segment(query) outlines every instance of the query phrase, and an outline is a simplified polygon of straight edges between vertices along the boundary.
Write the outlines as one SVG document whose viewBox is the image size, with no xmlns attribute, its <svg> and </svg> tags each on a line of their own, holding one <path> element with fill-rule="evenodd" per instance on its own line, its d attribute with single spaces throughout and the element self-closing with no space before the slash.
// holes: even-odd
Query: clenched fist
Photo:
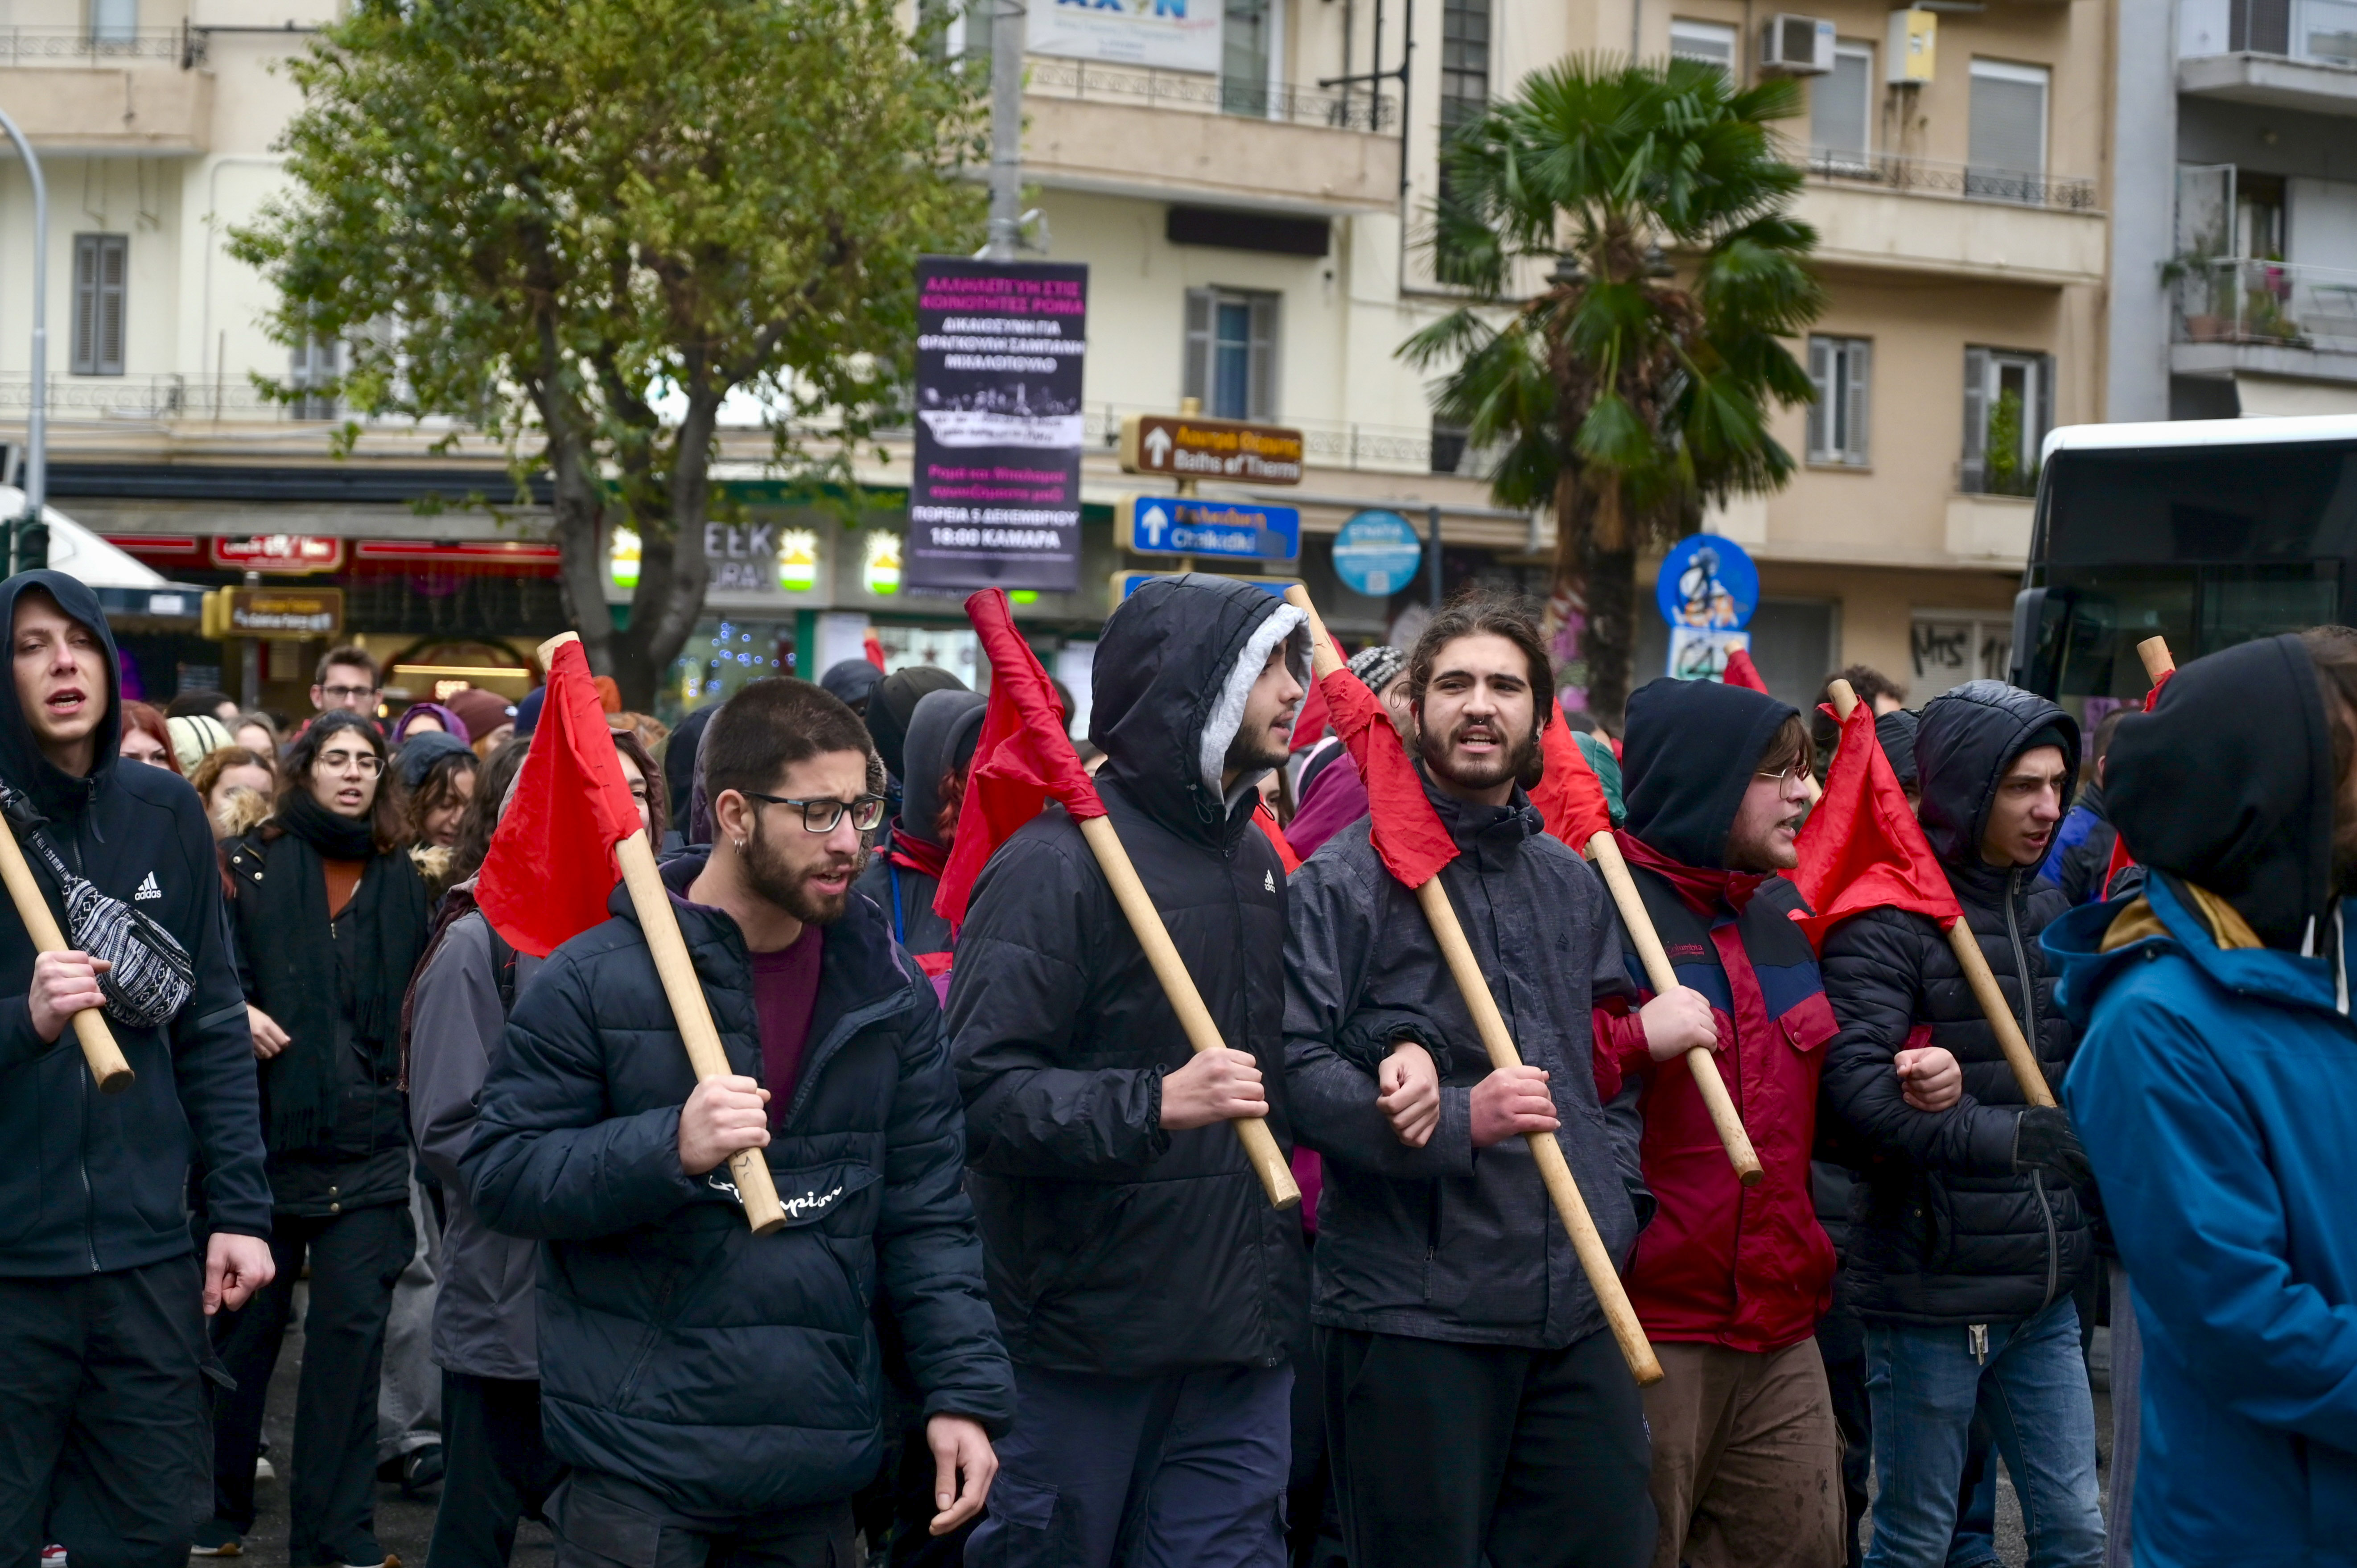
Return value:
<svg viewBox="0 0 2357 1568">
<path fill-rule="evenodd" d="M 1426 1048 L 1414 1040 L 1398 1040 L 1378 1071 L 1379 1095 L 1377 1103 L 1402 1145 L 1418 1149 L 1427 1144 L 1439 1121 L 1441 1105 L 1438 1070 Z"/>
<path fill-rule="evenodd" d="M 36 958 L 27 1000 L 32 1027 L 43 1042 L 56 1042 L 77 1012 L 102 1006 L 105 1000 L 97 978 L 110 972 L 112 964 L 75 950 L 41 953 Z"/>
<path fill-rule="evenodd" d="M 1184 1067 L 1165 1076 L 1162 1084 L 1160 1125 L 1166 1130 L 1176 1131 L 1202 1127 L 1216 1122 L 1266 1115 L 1267 1106 L 1259 1064 L 1252 1055 L 1231 1048 L 1222 1047 L 1198 1053 Z"/>
<path fill-rule="evenodd" d="M 697 1176 L 712 1171 L 741 1150 L 766 1146 L 770 1141 L 766 1107 L 771 1095 L 748 1077 L 732 1075 L 711 1078 L 699 1082 L 681 1111 L 678 1141 L 681 1165 L 685 1176 Z"/>
</svg>

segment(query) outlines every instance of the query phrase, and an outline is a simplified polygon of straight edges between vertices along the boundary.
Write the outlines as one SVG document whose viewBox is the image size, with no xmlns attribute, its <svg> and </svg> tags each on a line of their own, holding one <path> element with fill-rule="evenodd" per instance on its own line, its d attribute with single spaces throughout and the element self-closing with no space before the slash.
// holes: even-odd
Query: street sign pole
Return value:
<svg viewBox="0 0 2357 1568">
<path fill-rule="evenodd" d="M 1017 253 L 1022 214 L 1020 158 L 1023 65 L 1028 19 L 1026 0 L 995 0 L 991 34 L 992 147 L 989 178 L 990 196 L 985 257 L 999 261 L 1013 261 Z"/>
<path fill-rule="evenodd" d="M 1441 525 L 1442 510 L 1438 504 L 1428 507 L 1429 603 L 1436 612 L 1443 606 Z"/>
</svg>

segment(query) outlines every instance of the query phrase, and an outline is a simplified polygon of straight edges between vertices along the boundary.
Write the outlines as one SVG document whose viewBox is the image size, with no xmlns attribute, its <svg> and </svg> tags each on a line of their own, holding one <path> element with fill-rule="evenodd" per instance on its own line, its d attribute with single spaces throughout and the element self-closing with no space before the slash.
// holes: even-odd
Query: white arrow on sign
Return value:
<svg viewBox="0 0 2357 1568">
<path fill-rule="evenodd" d="M 1149 430 L 1145 438 L 1145 446 L 1148 456 L 1150 467 L 1158 468 L 1166 466 L 1174 444 L 1172 438 L 1167 430 L 1157 426 Z"/>
<path fill-rule="evenodd" d="M 1161 545 L 1163 533 L 1168 525 L 1168 517 L 1158 505 L 1147 509 L 1142 520 L 1142 524 L 1149 547 L 1158 549 Z M 1157 435 L 1168 445 L 1168 438 L 1157 430 Z"/>
</svg>

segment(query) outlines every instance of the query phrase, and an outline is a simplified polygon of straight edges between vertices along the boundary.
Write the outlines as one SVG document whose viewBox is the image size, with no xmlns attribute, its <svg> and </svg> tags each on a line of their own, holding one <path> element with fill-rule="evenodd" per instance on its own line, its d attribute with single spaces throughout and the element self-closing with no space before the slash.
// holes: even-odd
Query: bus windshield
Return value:
<svg viewBox="0 0 2357 1568">
<path fill-rule="evenodd" d="M 2041 478 L 2028 593 L 2017 626 L 2019 678 L 2088 721 L 2124 700 L 2141 699 L 2148 684 L 2136 646 L 2162 635 L 2179 662 L 2237 642 L 2341 620 L 2343 580 L 2357 583 L 2357 440 L 2064 449 L 2052 453 Z"/>
</svg>

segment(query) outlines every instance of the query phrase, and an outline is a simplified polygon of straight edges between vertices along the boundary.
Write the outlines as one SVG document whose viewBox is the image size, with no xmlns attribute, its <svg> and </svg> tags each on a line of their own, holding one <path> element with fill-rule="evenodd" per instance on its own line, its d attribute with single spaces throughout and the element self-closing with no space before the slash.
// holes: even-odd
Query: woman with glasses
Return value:
<svg viewBox="0 0 2357 1568">
<path fill-rule="evenodd" d="M 427 931 L 426 891 L 399 837 L 383 786 L 386 749 L 373 724 L 361 714 L 333 710 L 320 714 L 290 747 L 270 819 L 223 847 L 238 962 L 250 1009 L 260 1080 L 279 1282 L 224 1324 L 220 1350 L 236 1386 L 217 1409 L 215 1517 L 197 1535 L 199 1553 L 231 1555 L 253 1522 L 253 1467 L 267 1390 L 307 1258 L 310 1293 L 292 1449 L 289 1561 L 370 1568 L 386 1559 L 374 1533 L 378 1392 L 390 1295 L 415 1245 L 409 1199 L 410 1148 L 401 1085 L 400 1024 L 404 995 Z"/>
</svg>

